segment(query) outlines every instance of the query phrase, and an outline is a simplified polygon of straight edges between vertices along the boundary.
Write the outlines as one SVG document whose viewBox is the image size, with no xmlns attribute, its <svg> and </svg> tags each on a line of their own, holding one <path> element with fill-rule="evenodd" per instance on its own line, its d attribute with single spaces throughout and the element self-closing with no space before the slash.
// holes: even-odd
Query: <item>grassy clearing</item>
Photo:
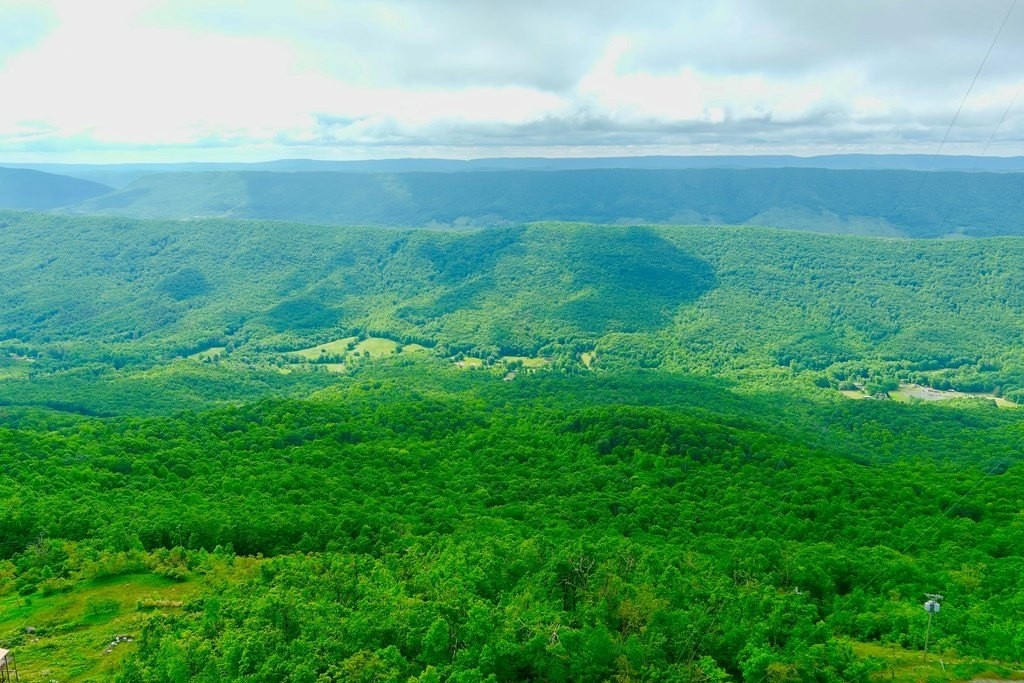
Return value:
<svg viewBox="0 0 1024 683">
<path fill-rule="evenodd" d="M 965 682 L 982 680 L 993 681 L 1024 680 L 1024 672 L 1015 670 L 1003 663 L 970 658 L 963 658 L 947 652 L 937 652 L 929 655 L 929 659 L 925 663 L 922 651 L 915 651 L 876 644 L 855 642 L 850 644 L 858 658 L 869 659 L 877 663 L 878 668 L 872 676 L 874 681 L 894 681 L 898 683 Z"/>
<path fill-rule="evenodd" d="M 1004 408 L 1016 408 L 1017 404 L 989 393 L 981 393 L 961 392 L 953 390 L 943 391 L 915 384 L 901 384 L 899 389 L 890 393 L 890 397 L 894 400 L 905 402 L 909 402 L 913 400 L 930 401 L 941 401 L 960 398 L 979 399 L 995 401 L 998 406 Z"/>
<path fill-rule="evenodd" d="M 552 357 L 505 356 L 504 356 L 497 360 L 493 367 L 500 368 L 509 364 L 517 363 L 521 364 L 519 370 L 531 372 L 541 369 L 550 365 L 554 361 Z M 464 369 L 475 369 L 485 367 L 486 363 L 483 359 L 466 355 L 464 358 L 457 360 L 453 359 L 457 367 Z"/>
<path fill-rule="evenodd" d="M 280 374 L 286 375 L 290 375 L 294 373 L 307 373 L 319 371 L 324 371 L 334 373 L 342 373 L 346 372 L 346 365 L 343 363 L 317 363 L 315 364 L 292 364 L 280 366 L 270 365 L 269 367 Z"/>
<path fill-rule="evenodd" d="M 360 341 L 355 337 L 346 337 L 312 347 L 282 354 L 291 360 L 283 367 L 277 368 L 281 372 L 287 374 L 299 369 L 317 369 L 321 367 L 330 373 L 346 373 L 348 365 L 355 359 L 367 357 L 376 358 L 397 353 L 400 343 L 394 340 L 380 337 L 370 337 Z M 428 348 L 417 344 L 402 345 L 402 353 L 424 351 Z M 303 363 L 313 363 L 315 366 Z"/>
<path fill-rule="evenodd" d="M 390 339 L 374 337 L 370 337 L 356 344 L 354 352 L 361 355 L 368 352 L 371 357 L 378 357 L 395 353 L 398 343 Z"/>
<path fill-rule="evenodd" d="M 591 351 L 589 352 L 585 352 L 581 354 L 581 360 L 587 368 L 591 368 L 593 364 L 596 359 L 596 352 Z"/>
<path fill-rule="evenodd" d="M 0 356 L 0 380 L 5 379 L 18 379 L 27 377 L 31 365 L 34 361 L 32 359 L 19 356 L 9 355 L 11 356 Z"/>
<path fill-rule="evenodd" d="M 254 572 L 259 562 L 251 558 L 236 558 L 233 564 L 219 559 L 205 575 L 191 575 L 186 581 L 176 581 L 154 573 L 132 574 L 78 582 L 70 591 L 44 596 L 38 593 L 26 597 L 13 592 L 0 597 L 0 646 L 13 650 L 21 680 L 27 683 L 38 681 L 66 683 L 109 679 L 122 659 L 136 646 L 134 642 L 119 643 L 106 653 L 116 635 L 128 635 L 138 639 L 147 620 L 157 614 L 173 613 L 181 609 L 183 603 L 198 595 L 212 582 L 226 579 L 240 580 Z M 36 629 L 34 634 L 25 633 L 28 626 Z"/>
<path fill-rule="evenodd" d="M 195 360 L 204 360 L 224 355 L 226 352 L 226 347 L 220 346 L 212 347 L 187 356 L 187 358 Z"/>
<path fill-rule="evenodd" d="M 518 361 L 522 363 L 522 367 L 529 369 L 535 369 L 543 367 L 549 364 L 551 362 L 544 358 L 534 358 L 522 356 L 506 356 L 499 359 L 503 362 L 509 363 Z"/>
<path fill-rule="evenodd" d="M 351 353 L 361 356 L 368 352 L 370 357 L 379 357 L 395 353 L 399 345 L 397 341 L 391 339 L 379 337 L 369 337 L 361 341 L 356 337 L 347 337 L 308 348 L 290 352 L 284 355 L 314 362 L 326 356 L 348 357 Z M 409 352 L 427 350 L 423 346 L 416 344 L 410 344 L 403 347 L 403 352 Z"/>
<path fill-rule="evenodd" d="M 108 654 L 103 653 L 117 634 L 127 634 L 138 638 L 145 621 L 154 613 L 173 611 L 200 589 L 197 581 L 178 582 L 153 574 L 140 574 L 83 582 L 69 592 L 45 596 L 35 595 L 27 597 L 11 594 L 0 598 L 0 638 L 12 647 L 22 681 L 86 681 L 109 676 L 126 653 L 134 647 L 133 643 L 120 643 Z M 144 599 L 157 600 L 167 606 L 151 611 L 138 611 L 137 602 Z M 26 627 L 36 628 L 35 635 L 25 634 Z"/>
<path fill-rule="evenodd" d="M 356 337 L 347 337 L 341 339 L 335 340 L 309 348 L 290 352 L 285 355 L 302 358 L 308 360 L 316 360 L 322 355 L 347 355 L 349 344 L 356 341 Z"/>
<path fill-rule="evenodd" d="M 962 392 L 954 390 L 940 390 L 915 384 L 901 384 L 899 389 L 889 392 L 888 397 L 895 401 L 904 403 L 927 402 L 937 402 L 955 399 L 989 400 L 994 402 L 999 408 L 1017 408 L 1018 404 L 990 393 L 982 393 Z M 872 398 L 861 389 L 854 390 L 840 390 L 841 394 L 852 399 Z"/>
<path fill-rule="evenodd" d="M 0 365 L 0 380 L 13 379 L 22 379 L 28 376 L 28 367 L 14 366 L 9 365 L 5 366 Z"/>
</svg>

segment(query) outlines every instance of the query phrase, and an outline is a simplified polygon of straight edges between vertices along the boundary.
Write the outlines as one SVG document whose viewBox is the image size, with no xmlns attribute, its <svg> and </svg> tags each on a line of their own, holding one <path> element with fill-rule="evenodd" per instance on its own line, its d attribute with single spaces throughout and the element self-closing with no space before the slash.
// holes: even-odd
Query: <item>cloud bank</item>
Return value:
<svg viewBox="0 0 1024 683">
<path fill-rule="evenodd" d="M 600 155 L 633 154 L 935 152 L 1010 6 L 1010 0 L 863 1 L 856 3 L 757 0 L 610 2 L 379 0 L 270 2 L 266 1 L 54 0 L 28 3 L 16 0 L 0 5 L 0 159 L 34 161 L 248 159 L 299 156 L 350 158 L 401 156 Z M 998 125 L 1024 80 L 1024 6 L 1011 14 L 942 152 L 979 154 L 994 132 L 989 155 L 1024 154 L 1024 96 Z"/>
</svg>

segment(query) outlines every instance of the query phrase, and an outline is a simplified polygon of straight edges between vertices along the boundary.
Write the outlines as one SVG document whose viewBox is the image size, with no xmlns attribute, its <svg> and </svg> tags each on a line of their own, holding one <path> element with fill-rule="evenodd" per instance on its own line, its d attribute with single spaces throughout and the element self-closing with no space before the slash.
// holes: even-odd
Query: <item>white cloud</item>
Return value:
<svg viewBox="0 0 1024 683">
<path fill-rule="evenodd" d="M 293 154 L 300 150 L 323 156 L 382 156 L 391 153 L 463 156 L 527 150 L 531 153 L 648 153 L 888 151 L 933 151 L 1007 6 L 995 0 L 982 0 L 969 8 L 942 0 L 930 14 L 909 2 L 871 3 L 827 13 L 789 0 L 768 7 L 752 0 L 724 0 L 720 3 L 652 2 L 640 12 L 613 2 L 522 3 L 367 0 L 342 3 L 306 0 L 286 5 L 274 2 L 127 0 L 54 0 L 17 7 L 13 21 L 36 21 L 13 53 L 0 53 L 0 153 L 3 157 L 103 152 L 197 156 L 206 147 L 228 156 Z M 978 151 L 1019 85 L 1004 65 L 1023 55 L 1024 11 L 1011 20 L 951 139 L 958 152 Z M 1024 153 L 1024 117 L 1017 108 L 1007 119 L 990 153 Z M 956 56 L 927 46 L 956 44 Z"/>
<path fill-rule="evenodd" d="M 90 3 L 68 3 L 59 7 L 60 25 L 38 47 L 13 57 L 0 73 L 0 90 L 8 95 L 8 104 L 0 110 L 0 131 L 30 122 L 46 122 L 63 136 L 92 135 L 97 141 L 179 145 L 210 135 L 266 135 L 301 123 L 304 113 L 298 97 L 309 87 L 308 77 L 292 70 L 288 47 L 266 40 L 190 34 L 179 30 L 133 25 L 131 11 L 97 13 Z"/>
</svg>

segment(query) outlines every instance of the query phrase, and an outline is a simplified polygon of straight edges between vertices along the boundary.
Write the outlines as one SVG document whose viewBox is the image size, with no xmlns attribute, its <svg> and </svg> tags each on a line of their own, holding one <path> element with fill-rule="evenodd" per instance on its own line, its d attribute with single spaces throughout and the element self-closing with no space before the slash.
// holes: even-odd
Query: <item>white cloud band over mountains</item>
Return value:
<svg viewBox="0 0 1024 683">
<path fill-rule="evenodd" d="M 141 0 L 0 0 L 0 161 L 246 159 L 307 156 L 329 158 L 416 156 L 588 155 L 750 153 L 935 152 L 1011 5 L 1010 0 L 948 0 L 839 3 L 786 0 L 589 2 L 394 0 L 330 2 L 326 0 L 208 2 Z M 1024 9 L 1011 13 L 942 152 L 980 154 L 994 131 L 989 155 L 1024 154 L 1024 95 L 1003 119 L 1024 78 Z"/>
</svg>

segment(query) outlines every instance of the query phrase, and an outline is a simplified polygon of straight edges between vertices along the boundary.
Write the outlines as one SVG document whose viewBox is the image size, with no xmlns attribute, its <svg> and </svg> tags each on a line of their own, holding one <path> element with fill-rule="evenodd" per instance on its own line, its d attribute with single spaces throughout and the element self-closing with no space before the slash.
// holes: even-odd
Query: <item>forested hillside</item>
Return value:
<svg viewBox="0 0 1024 683">
<path fill-rule="evenodd" d="M 113 188 L 96 182 L 65 176 L 25 169 L 6 168 L 0 167 L 0 209 L 19 209 L 42 210 L 57 208 L 79 203 L 110 192 Z"/>
<path fill-rule="evenodd" d="M 18 417 L 20 428 L 0 428 L 3 542 L 0 546 L 0 588 L 40 601 L 148 570 L 184 582 L 208 572 L 215 557 L 272 555 L 249 580 L 222 583 L 183 605 L 158 598 L 97 613 L 88 623 L 106 623 L 126 611 L 153 610 L 117 677 L 122 681 L 218 680 L 612 680 L 859 680 L 873 672 L 889 674 L 884 660 L 856 656 L 862 641 L 920 649 L 925 625 L 918 596 L 941 589 L 947 600 L 931 641 L 962 676 L 995 664 L 953 665 L 964 657 L 1021 659 L 1021 559 L 1019 421 L 1011 411 L 959 410 L 868 402 L 821 402 L 774 396 L 739 397 L 716 383 L 651 372 L 562 377 L 542 374 L 511 385 L 430 362 L 380 364 L 305 401 L 278 400 L 170 418 L 63 421 L 43 413 Z M 38 671 L 65 621 L 34 622 L 40 635 L 15 637 L 23 670 Z"/>
<path fill-rule="evenodd" d="M 460 2 L 456 0 L 144 1 L 0 0 L 0 683 L 1024 683 L 1024 9 L 1014 0 L 919 2 Z"/>
<path fill-rule="evenodd" d="M 544 223 L 466 231 L 342 227 L 250 220 L 144 220 L 6 211 L 0 218 L 0 615 L 0 647 L 13 648 L 24 680 L 153 682 L 210 681 L 746 681 L 961 680 L 1013 674 L 1024 657 L 1021 412 L 1005 399 L 1024 400 L 1024 241 L 1013 237 L 958 241 L 823 235 L 750 227 Z M 943 667 L 922 668 L 925 592 L 946 596 L 929 641 Z M 885 397 L 910 384 L 944 394 L 942 404 L 851 399 L 839 393 Z"/>
<path fill-rule="evenodd" d="M 144 176 L 115 192 L 79 204 L 74 211 L 148 218 L 184 218 L 219 217 L 285 220 L 336 225 L 490 227 L 534 221 L 579 221 L 601 223 L 748 224 L 823 232 L 931 237 L 961 234 L 981 236 L 1024 234 L 1020 198 L 1024 192 L 1024 174 L 798 168 L 716 169 L 604 169 L 561 171 L 492 171 L 445 173 L 378 173 L 221 171 L 204 173 L 170 173 Z"/>
<path fill-rule="evenodd" d="M 93 360 L 113 365 L 146 364 L 215 347 L 249 363 L 363 333 L 426 346 L 437 355 L 548 357 L 573 361 L 595 350 L 603 366 L 659 367 L 733 376 L 782 370 L 829 384 L 899 380 L 1018 396 L 1024 386 L 1020 337 L 1024 324 L 1024 293 L 1017 283 L 1024 268 L 1024 244 L 1013 238 L 972 241 L 924 241 L 819 236 L 754 228 L 597 226 L 553 223 L 473 232 L 405 231 L 213 220 L 168 222 L 8 213 L 0 217 L 3 250 L 0 330 L 5 346 L 20 355 L 38 357 L 32 373 Z"/>
</svg>

